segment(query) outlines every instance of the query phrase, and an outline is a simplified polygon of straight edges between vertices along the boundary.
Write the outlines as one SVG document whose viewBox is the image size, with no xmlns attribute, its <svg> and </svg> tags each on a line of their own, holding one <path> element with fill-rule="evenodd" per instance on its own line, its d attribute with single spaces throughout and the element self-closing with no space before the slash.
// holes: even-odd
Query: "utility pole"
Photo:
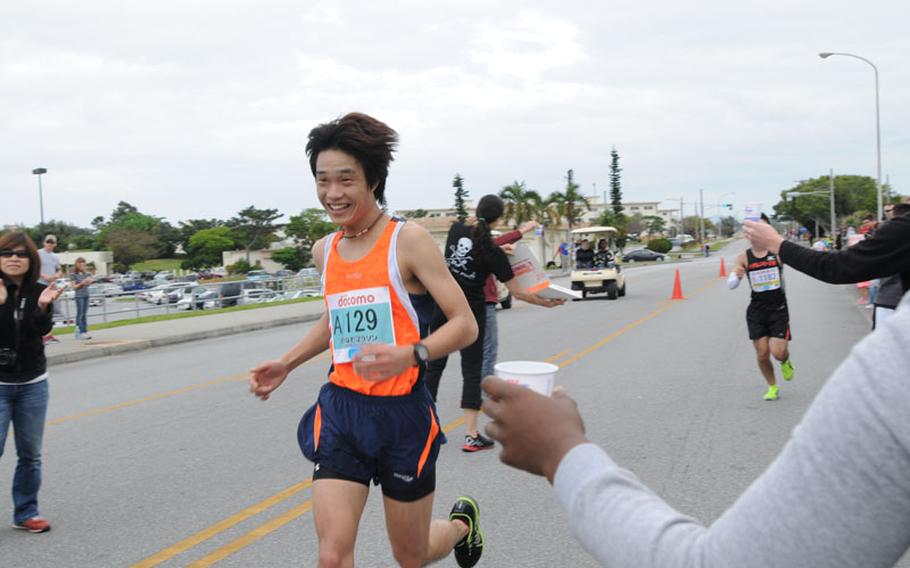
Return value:
<svg viewBox="0 0 910 568">
<path fill-rule="evenodd" d="M 699 208 L 700 212 L 699 217 L 700 235 L 700 239 L 703 244 L 706 239 L 704 221 L 704 210 L 703 193 L 703 189 L 699 189 Z"/>
<path fill-rule="evenodd" d="M 834 241 L 837 230 L 836 224 L 835 203 L 835 189 L 833 167 L 829 172 L 830 203 L 831 227 L 831 231 L 832 247 L 835 241 Z"/>
<path fill-rule="evenodd" d="M 36 168 L 32 170 L 33 175 L 38 175 L 39 199 L 40 209 L 41 227 L 42 227 L 41 231 L 43 231 L 44 223 L 43 196 L 43 191 L 41 179 L 41 175 L 47 173 L 47 168 Z"/>
</svg>

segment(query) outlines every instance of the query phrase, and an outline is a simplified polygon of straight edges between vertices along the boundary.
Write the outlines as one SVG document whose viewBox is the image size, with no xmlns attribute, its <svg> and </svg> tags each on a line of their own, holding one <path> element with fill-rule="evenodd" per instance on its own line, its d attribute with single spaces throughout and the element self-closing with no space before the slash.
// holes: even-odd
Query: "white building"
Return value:
<svg viewBox="0 0 910 568">
<path fill-rule="evenodd" d="M 98 275 L 107 275 L 111 273 L 111 268 L 113 264 L 113 253 L 110 251 L 68 251 L 66 252 L 57 252 L 61 265 L 67 269 L 71 268 L 75 263 L 76 259 L 80 258 L 84 258 L 88 266 L 94 266 L 94 273 Z"/>
</svg>

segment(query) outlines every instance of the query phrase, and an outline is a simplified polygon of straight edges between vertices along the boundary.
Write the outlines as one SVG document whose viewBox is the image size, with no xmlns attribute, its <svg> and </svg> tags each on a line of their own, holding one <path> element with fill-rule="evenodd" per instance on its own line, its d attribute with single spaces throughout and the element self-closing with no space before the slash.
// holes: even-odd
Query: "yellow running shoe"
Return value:
<svg viewBox="0 0 910 568">
<path fill-rule="evenodd" d="M 771 401 L 778 400 L 779 397 L 778 392 L 778 385 L 774 385 L 770 386 L 768 390 L 764 396 L 764 401 Z"/>
<path fill-rule="evenodd" d="M 781 363 L 781 369 L 783 377 L 787 382 L 793 379 L 795 372 L 794 367 L 789 359 Z"/>
</svg>

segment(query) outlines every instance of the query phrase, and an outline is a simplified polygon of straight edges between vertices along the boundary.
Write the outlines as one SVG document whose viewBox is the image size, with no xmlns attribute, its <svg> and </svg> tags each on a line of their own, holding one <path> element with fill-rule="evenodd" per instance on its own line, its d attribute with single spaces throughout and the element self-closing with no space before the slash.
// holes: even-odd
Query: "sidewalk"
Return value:
<svg viewBox="0 0 910 568">
<path fill-rule="evenodd" d="M 94 331 L 90 329 L 91 341 L 76 341 L 73 334 L 59 336 L 60 342 L 48 344 L 45 349 L 48 365 L 57 365 L 156 347 L 181 343 L 318 320 L 324 312 L 324 303 L 320 301 L 264 307 L 258 309 L 173 320 L 131 325 Z"/>
</svg>

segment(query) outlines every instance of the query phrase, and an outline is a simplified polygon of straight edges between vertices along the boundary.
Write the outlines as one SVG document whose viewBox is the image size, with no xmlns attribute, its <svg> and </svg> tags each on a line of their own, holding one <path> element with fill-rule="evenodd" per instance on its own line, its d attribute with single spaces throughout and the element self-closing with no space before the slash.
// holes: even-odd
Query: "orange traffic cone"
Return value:
<svg viewBox="0 0 910 568">
<path fill-rule="evenodd" d="M 679 269 L 676 269 L 675 274 L 675 278 L 674 287 L 672 295 L 671 300 L 681 300 L 685 299 L 682 293 L 680 276 Z"/>
<path fill-rule="evenodd" d="M 726 272 L 724 259 L 723 256 L 720 260 L 720 270 L 719 277 L 725 277 L 727 276 L 727 272 Z"/>
</svg>

